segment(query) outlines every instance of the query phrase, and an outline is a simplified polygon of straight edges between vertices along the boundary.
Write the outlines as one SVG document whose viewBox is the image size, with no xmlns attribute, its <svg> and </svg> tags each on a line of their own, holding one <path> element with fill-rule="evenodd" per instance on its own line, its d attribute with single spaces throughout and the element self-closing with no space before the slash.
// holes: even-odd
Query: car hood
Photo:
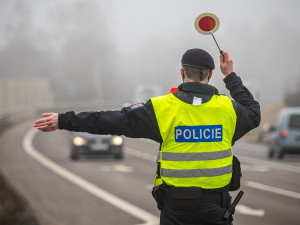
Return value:
<svg viewBox="0 0 300 225">
<path fill-rule="evenodd" d="M 110 139 L 114 136 L 110 135 L 106 135 L 92 134 L 85 132 L 71 132 L 71 136 L 74 137 L 79 137 L 77 136 L 89 139 L 92 138 L 105 138 Z"/>
</svg>

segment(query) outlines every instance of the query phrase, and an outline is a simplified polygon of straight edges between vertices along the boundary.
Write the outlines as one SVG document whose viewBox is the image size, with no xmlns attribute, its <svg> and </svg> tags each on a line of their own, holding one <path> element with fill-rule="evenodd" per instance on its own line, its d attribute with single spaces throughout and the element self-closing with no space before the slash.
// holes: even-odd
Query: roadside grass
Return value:
<svg viewBox="0 0 300 225">
<path fill-rule="evenodd" d="M 4 177 L 0 174 L 0 224 L 3 225 L 38 225 L 38 224 L 31 211 L 24 201 L 19 197 L 5 181 Z"/>
</svg>

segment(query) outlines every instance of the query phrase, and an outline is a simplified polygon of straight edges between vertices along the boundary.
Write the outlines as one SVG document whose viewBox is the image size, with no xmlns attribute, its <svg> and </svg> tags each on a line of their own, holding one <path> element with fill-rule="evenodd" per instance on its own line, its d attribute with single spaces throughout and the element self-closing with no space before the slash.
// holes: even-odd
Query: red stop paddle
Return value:
<svg viewBox="0 0 300 225">
<path fill-rule="evenodd" d="M 213 38 L 219 50 L 221 55 L 223 56 L 223 60 L 225 59 L 224 54 L 220 49 L 220 48 L 213 34 L 215 32 L 218 30 L 220 24 L 219 20 L 217 16 L 211 13 L 202 13 L 204 14 L 200 14 L 196 19 L 194 24 L 197 31 L 202 34 L 207 35 L 212 35 Z"/>
</svg>

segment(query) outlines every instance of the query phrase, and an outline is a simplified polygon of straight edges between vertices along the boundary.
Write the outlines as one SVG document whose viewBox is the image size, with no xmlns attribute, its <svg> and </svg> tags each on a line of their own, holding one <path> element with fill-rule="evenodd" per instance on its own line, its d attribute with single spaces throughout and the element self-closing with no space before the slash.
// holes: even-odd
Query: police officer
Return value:
<svg viewBox="0 0 300 225">
<path fill-rule="evenodd" d="M 260 106 L 249 91 L 242 83 L 241 79 L 233 71 L 233 63 L 228 53 L 223 49 L 224 56 L 220 55 L 220 68 L 225 77 L 224 81 L 234 101 L 225 96 L 220 94 L 216 88 L 208 84 L 215 67 L 213 58 L 205 51 L 201 49 L 190 49 L 184 53 L 181 63 L 182 67 L 180 71 L 183 82 L 176 92 L 153 98 L 145 103 L 138 103 L 129 107 L 125 107 L 118 111 L 82 112 L 77 114 L 70 112 L 60 114 L 54 113 L 46 113 L 42 116 L 46 118 L 37 120 L 34 125 L 40 130 L 46 132 L 61 129 L 99 134 L 123 135 L 135 138 L 148 138 L 160 143 L 160 148 L 157 159 L 157 169 L 153 194 L 157 201 L 158 207 L 161 211 L 160 225 L 231 225 L 232 217 L 227 220 L 223 218 L 230 201 L 229 191 L 232 174 L 232 164 L 233 154 L 232 147 L 234 143 L 249 131 L 260 124 Z"/>
</svg>

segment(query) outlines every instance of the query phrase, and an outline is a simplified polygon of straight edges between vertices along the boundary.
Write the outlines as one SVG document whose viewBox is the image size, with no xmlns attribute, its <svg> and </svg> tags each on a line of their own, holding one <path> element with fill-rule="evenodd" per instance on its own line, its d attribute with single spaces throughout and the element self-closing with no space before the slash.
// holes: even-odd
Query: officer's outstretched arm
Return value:
<svg viewBox="0 0 300 225">
<path fill-rule="evenodd" d="M 233 62 L 228 53 L 228 52 L 222 49 L 221 51 L 224 53 L 224 57 L 223 55 L 220 55 L 220 69 L 222 73 L 226 76 L 227 76 L 231 73 L 233 72 Z"/>
</svg>

